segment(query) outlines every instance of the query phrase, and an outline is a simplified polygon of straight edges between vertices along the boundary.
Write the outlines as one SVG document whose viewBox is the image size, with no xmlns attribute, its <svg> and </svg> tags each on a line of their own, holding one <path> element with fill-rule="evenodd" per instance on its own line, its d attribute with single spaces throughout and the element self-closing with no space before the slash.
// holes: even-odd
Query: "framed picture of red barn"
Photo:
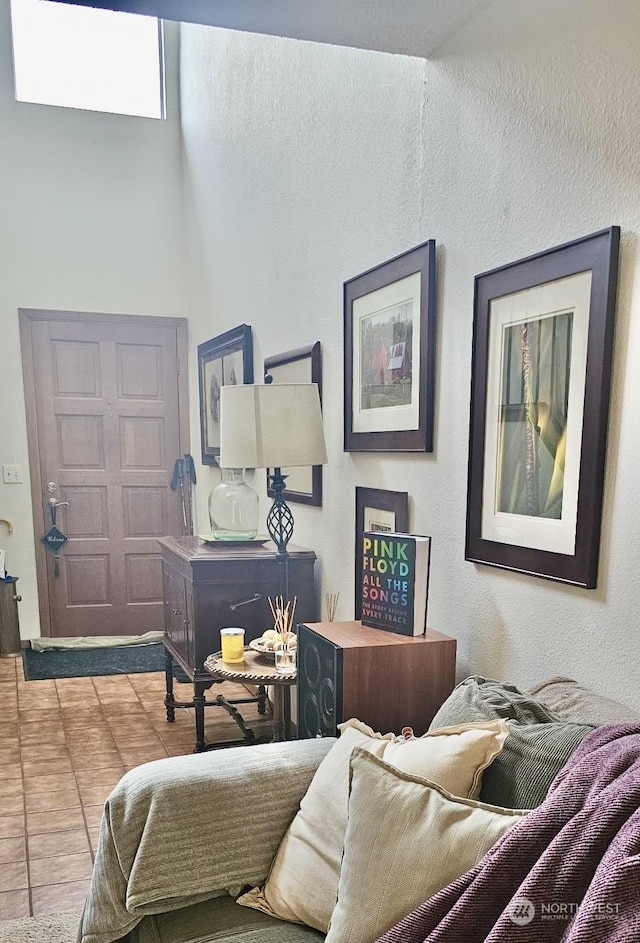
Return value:
<svg viewBox="0 0 640 943">
<path fill-rule="evenodd" d="M 430 240 L 344 283 L 344 451 L 433 451 L 436 314 L 436 279 L 435 240 Z"/>
</svg>

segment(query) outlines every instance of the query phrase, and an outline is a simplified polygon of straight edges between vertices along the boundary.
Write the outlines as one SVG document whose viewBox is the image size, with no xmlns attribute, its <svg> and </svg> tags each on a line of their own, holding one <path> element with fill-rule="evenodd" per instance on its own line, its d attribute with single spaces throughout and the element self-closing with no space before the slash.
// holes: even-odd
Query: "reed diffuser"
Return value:
<svg viewBox="0 0 640 943">
<path fill-rule="evenodd" d="M 286 606 L 282 595 L 272 600 L 269 596 L 269 603 L 274 620 L 274 629 L 278 636 L 275 647 L 275 666 L 277 673 L 293 675 L 296 671 L 297 640 L 295 633 L 295 613 L 297 598 L 287 601 Z"/>
</svg>

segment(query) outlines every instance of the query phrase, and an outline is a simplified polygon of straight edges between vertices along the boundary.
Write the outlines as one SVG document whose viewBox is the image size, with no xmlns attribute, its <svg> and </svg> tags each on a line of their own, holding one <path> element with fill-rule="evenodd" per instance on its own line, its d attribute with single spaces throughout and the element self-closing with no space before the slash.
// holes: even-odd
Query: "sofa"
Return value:
<svg viewBox="0 0 640 943">
<path fill-rule="evenodd" d="M 79 943 L 307 943 L 325 940 L 324 930 L 272 916 L 252 905 L 239 907 L 235 898 L 245 890 L 263 886 L 285 836 L 322 764 L 337 744 L 329 738 L 237 748 L 143 764 L 125 775 L 106 803 L 93 876 L 78 936 Z M 640 716 L 617 702 L 592 694 L 570 679 L 552 679 L 526 694 L 515 686 L 475 676 L 460 683 L 432 721 L 430 731 L 473 728 L 474 732 L 492 723 L 504 733 L 471 798 L 461 800 L 466 813 L 488 808 L 487 815 L 507 814 L 520 819 L 543 802 L 553 780 L 585 738 L 603 723 L 638 723 Z M 388 775 L 384 757 L 371 760 L 366 775 Z M 318 889 L 309 885 L 307 892 L 311 900 Z M 444 790 L 438 801 L 454 799 Z M 377 733 L 377 746 L 388 746 Z"/>
</svg>

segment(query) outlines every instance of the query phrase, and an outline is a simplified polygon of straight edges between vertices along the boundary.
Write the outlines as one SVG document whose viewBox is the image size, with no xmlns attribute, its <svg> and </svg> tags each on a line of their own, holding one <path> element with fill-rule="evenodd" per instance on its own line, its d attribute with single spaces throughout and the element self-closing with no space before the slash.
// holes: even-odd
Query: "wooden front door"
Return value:
<svg viewBox="0 0 640 943">
<path fill-rule="evenodd" d="M 179 319 L 70 314 L 58 312 L 20 311 L 21 322 L 42 634 L 56 637 L 133 634 L 163 629 L 163 583 L 158 536 L 183 534 L 183 520 L 179 496 L 169 488 L 174 461 L 188 450 L 188 398 L 186 365 L 186 322 Z M 69 538 L 56 559 L 40 540 L 51 524 L 49 500 L 53 497 L 59 502 L 56 525 Z"/>
</svg>

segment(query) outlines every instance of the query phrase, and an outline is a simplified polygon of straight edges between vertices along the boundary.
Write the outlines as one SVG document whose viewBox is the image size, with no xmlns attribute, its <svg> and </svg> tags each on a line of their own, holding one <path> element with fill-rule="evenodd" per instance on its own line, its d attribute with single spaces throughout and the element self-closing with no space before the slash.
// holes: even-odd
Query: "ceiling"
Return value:
<svg viewBox="0 0 640 943">
<path fill-rule="evenodd" d="M 487 6 L 493 0 L 119 0 L 61 0 L 70 3 L 157 16 L 164 19 L 198 23 L 250 32 L 282 36 L 318 42 L 427 58 L 478 11 Z"/>
</svg>

